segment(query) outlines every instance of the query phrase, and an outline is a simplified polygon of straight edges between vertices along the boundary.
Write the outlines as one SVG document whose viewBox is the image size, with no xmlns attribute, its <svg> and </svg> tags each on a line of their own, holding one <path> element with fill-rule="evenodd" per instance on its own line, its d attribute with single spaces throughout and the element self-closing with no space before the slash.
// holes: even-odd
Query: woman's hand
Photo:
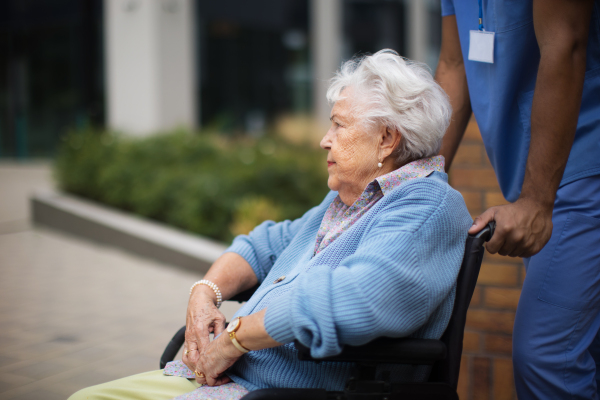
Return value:
<svg viewBox="0 0 600 400">
<path fill-rule="evenodd" d="M 206 384 L 210 386 L 218 386 L 231 382 L 230 378 L 222 373 L 231 366 L 244 354 L 234 346 L 226 331 L 217 338 L 212 341 L 201 353 L 195 371 L 201 372 L 204 376 L 196 377 L 197 383 Z"/>
<path fill-rule="evenodd" d="M 237 349 L 234 345 L 227 332 L 223 333 L 206 346 L 202 346 L 197 364 L 189 369 L 198 372 L 197 377 L 197 382 L 214 386 L 222 385 L 231 381 L 223 373 L 239 359 L 244 353 Z M 269 336 L 264 326 L 264 318 L 267 308 L 255 313 L 244 317 L 240 319 L 240 325 L 236 333 L 237 340 L 247 349 L 254 350 L 264 349 L 279 346 L 283 344 L 276 341 Z M 200 373 L 204 376 L 198 377 Z"/>
<path fill-rule="evenodd" d="M 190 370 L 194 371 L 201 355 L 210 344 L 209 334 L 213 332 L 216 336 L 223 332 L 225 327 L 225 316 L 216 308 L 216 297 L 212 288 L 206 285 L 197 285 L 194 289 L 189 300 L 186 318 L 186 327 L 185 338 L 182 361 Z"/>
</svg>

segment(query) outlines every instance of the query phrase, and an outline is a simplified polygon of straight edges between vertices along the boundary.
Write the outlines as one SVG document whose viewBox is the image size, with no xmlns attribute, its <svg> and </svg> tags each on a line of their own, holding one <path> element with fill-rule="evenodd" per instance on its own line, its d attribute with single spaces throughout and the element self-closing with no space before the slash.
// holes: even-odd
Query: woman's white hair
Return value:
<svg viewBox="0 0 600 400">
<path fill-rule="evenodd" d="M 449 125 L 452 111 L 447 95 L 434 80 L 425 64 L 403 59 L 394 50 L 384 49 L 372 55 L 352 59 L 343 63 L 340 69 L 332 79 L 327 94 L 328 102 L 333 103 L 343 98 L 342 91 L 346 88 L 352 88 L 352 96 L 356 103 L 355 111 L 364 124 L 370 125 L 380 123 L 391 129 L 399 131 L 402 136 L 401 142 L 391 155 L 396 165 L 401 165 L 418 159 L 435 155 L 439 152 L 442 139 Z"/>
</svg>

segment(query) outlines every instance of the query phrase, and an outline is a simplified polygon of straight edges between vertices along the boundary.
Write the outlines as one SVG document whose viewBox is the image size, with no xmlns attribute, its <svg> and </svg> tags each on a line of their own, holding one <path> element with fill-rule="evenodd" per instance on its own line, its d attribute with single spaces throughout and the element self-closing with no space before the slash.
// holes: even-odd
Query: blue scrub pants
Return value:
<svg viewBox="0 0 600 400">
<path fill-rule="evenodd" d="M 536 399 L 599 399 L 600 355 L 600 174 L 567 184 L 558 190 L 553 217 L 553 232 L 550 240 L 540 253 L 525 261 L 527 272 L 516 315 L 513 339 L 513 359 L 516 387 L 519 400 Z"/>
</svg>

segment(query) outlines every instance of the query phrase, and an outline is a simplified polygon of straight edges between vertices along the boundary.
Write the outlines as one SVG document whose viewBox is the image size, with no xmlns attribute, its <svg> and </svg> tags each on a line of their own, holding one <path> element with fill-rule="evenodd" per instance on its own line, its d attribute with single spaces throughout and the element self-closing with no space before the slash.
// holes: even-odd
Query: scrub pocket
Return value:
<svg viewBox="0 0 600 400">
<path fill-rule="evenodd" d="M 578 311 L 600 308 L 600 219 L 582 215 L 571 211 L 568 215 L 544 278 L 538 297 L 542 301 L 564 308 Z"/>
</svg>

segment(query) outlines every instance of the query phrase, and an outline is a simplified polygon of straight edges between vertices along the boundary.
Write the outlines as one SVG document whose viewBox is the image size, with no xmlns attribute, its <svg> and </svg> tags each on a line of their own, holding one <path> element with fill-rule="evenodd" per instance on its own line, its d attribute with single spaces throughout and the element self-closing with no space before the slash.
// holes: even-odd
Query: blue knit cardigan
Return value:
<svg viewBox="0 0 600 400">
<path fill-rule="evenodd" d="M 233 380 L 251 390 L 270 387 L 324 388 L 328 390 L 342 390 L 352 371 L 352 363 L 299 361 L 293 341 L 297 339 L 310 348 L 312 356 L 321 357 L 339 354 L 344 344 L 361 345 L 381 336 L 398 337 L 440 338 L 446 328 L 453 308 L 456 280 L 463 256 L 468 227 L 473 223 L 461 195 L 447 184 L 447 174 L 436 171 L 427 177 L 407 181 L 385 195 L 349 229 L 317 255 L 313 256 L 316 236 L 325 212 L 338 193 L 330 192 L 321 203 L 296 220 L 277 223 L 267 220 L 247 235 L 238 236 L 227 251 L 239 254 L 251 265 L 261 285 L 249 301 L 241 307 L 236 316 L 248 315 L 267 308 L 264 322 L 268 334 L 284 346 L 250 352 L 241 357 L 227 372 Z M 396 370 L 396 381 L 416 379 L 416 372 L 408 367 L 401 371 Z"/>
</svg>

